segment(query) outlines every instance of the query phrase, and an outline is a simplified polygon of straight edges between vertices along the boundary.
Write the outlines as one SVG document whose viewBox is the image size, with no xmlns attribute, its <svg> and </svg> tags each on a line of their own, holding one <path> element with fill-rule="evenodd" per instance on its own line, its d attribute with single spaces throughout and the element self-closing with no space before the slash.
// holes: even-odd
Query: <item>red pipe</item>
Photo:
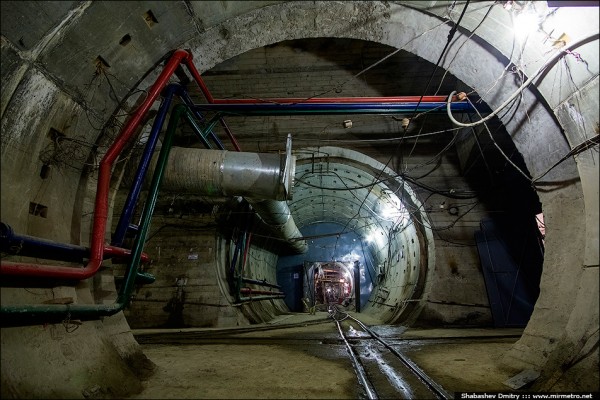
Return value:
<svg viewBox="0 0 600 400">
<path fill-rule="evenodd" d="M 104 245 L 104 254 L 110 256 L 110 258 L 119 258 L 128 259 L 131 255 L 131 250 L 113 246 L 111 245 Z M 145 263 L 150 261 L 150 257 L 145 253 L 141 253 L 141 263 Z"/>
<path fill-rule="evenodd" d="M 234 147 L 237 152 L 241 151 L 239 144 L 223 118 L 220 118 L 220 122 L 229 138 Z"/>
<path fill-rule="evenodd" d="M 105 248 L 104 239 L 108 215 L 108 199 L 112 168 L 115 160 L 130 140 L 140 122 L 167 83 L 181 62 L 185 61 L 189 68 L 191 64 L 192 55 L 185 50 L 175 50 L 159 76 L 147 94 L 146 98 L 128 121 L 100 162 L 99 167 L 97 189 L 90 249 L 90 260 L 83 269 L 75 269 L 70 267 L 12 263 L 2 263 L 0 272 L 8 274 L 83 280 L 93 276 L 98 270 L 102 264 Z"/>
<path fill-rule="evenodd" d="M 440 95 L 436 96 L 407 96 L 385 97 L 353 97 L 319 98 L 277 98 L 255 99 L 214 99 L 208 88 L 192 62 L 190 58 L 186 63 L 192 75 L 198 84 L 208 103 L 215 104 L 247 104 L 270 103 L 282 104 L 299 103 L 366 103 L 382 103 L 405 102 L 419 102 L 423 103 L 434 102 L 447 102 L 447 96 Z M 458 96 L 454 96 L 453 100 L 458 100 Z"/>
<path fill-rule="evenodd" d="M 66 266 L 51 266 L 40 264 L 2 262 L 0 269 L 2 275 L 27 276 L 32 276 L 52 278 L 71 279 L 82 280 L 82 269 L 78 269 Z M 103 250 L 105 254 L 111 257 L 116 257 L 127 258 L 131 256 L 131 250 L 116 247 L 109 245 L 105 245 Z M 146 253 L 142 253 L 141 262 L 148 262 L 150 259 Z"/>
<path fill-rule="evenodd" d="M 27 275 L 71 279 L 86 279 L 94 275 L 101 266 L 105 250 L 119 252 L 115 249 L 108 249 L 104 242 L 108 213 L 108 200 L 112 168 L 115 161 L 134 134 L 136 129 L 179 65 L 184 62 L 209 103 L 235 104 L 256 103 L 254 99 L 214 99 L 193 63 L 191 53 L 184 50 L 179 49 L 174 52 L 148 93 L 146 98 L 127 122 L 118 136 L 100 161 L 91 240 L 89 261 L 83 269 L 75 269 L 70 267 L 14 263 L 0 263 L 0 274 Z M 265 102 L 295 103 L 302 102 L 309 103 L 346 102 L 350 103 L 369 100 L 375 102 L 406 101 L 411 98 L 414 102 L 415 97 L 373 97 L 369 98 L 355 98 L 273 99 L 261 100 Z M 419 101 L 447 101 L 441 96 L 425 96 Z M 221 122 L 235 147 L 239 152 L 239 145 L 222 120 Z"/>
<path fill-rule="evenodd" d="M 200 75 L 192 61 L 191 57 L 185 61 L 188 68 L 193 77 L 199 85 L 200 89 L 209 103 L 213 103 L 214 99 L 211 94 L 208 88 L 203 80 Z"/>
</svg>

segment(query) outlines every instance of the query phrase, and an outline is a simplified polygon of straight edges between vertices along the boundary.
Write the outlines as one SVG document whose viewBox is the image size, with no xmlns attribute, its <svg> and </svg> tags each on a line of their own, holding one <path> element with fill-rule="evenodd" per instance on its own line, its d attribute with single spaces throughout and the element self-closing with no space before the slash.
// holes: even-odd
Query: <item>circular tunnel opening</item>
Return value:
<svg viewBox="0 0 600 400">
<path fill-rule="evenodd" d="M 304 254 L 279 257 L 277 265 L 277 279 L 286 294 L 285 301 L 291 311 L 310 311 L 314 309 L 326 309 L 330 303 L 339 304 L 353 311 L 367 312 L 387 322 L 398 320 L 409 304 L 414 303 L 422 292 L 428 265 L 433 259 L 433 245 L 424 210 L 409 185 L 383 164 L 359 152 L 337 147 L 327 147 L 316 149 L 307 148 L 296 151 L 297 159 L 293 200 L 289 202 L 290 211 L 308 245 L 308 251 Z M 338 270 L 336 283 L 326 275 L 335 275 Z"/>
</svg>

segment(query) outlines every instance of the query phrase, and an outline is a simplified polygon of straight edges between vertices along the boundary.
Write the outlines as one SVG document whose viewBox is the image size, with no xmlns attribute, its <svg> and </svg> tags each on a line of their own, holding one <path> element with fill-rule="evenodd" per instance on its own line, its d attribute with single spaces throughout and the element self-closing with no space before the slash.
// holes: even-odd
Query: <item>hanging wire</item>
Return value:
<svg viewBox="0 0 600 400">
<path fill-rule="evenodd" d="M 481 125 L 495 116 L 503 109 L 507 106 L 518 96 L 540 75 L 551 65 L 565 54 L 569 54 L 566 51 L 588 42 L 591 39 L 598 36 L 598 32 L 596 34 L 576 41 L 569 44 L 547 59 L 542 66 L 529 77 L 518 89 L 493 111 L 486 116 L 481 118 L 481 120 L 471 123 L 464 123 L 455 119 L 450 108 L 450 105 L 453 97 L 456 92 L 454 91 L 449 95 L 447 103 L 447 114 L 451 121 L 457 126 L 470 127 Z"/>
</svg>

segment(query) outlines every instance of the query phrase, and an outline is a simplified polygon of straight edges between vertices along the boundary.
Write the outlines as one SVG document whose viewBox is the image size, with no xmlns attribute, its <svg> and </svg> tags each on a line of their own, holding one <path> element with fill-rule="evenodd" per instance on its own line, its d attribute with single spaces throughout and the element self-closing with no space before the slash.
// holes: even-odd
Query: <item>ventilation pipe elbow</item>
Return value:
<svg viewBox="0 0 600 400">
<path fill-rule="evenodd" d="M 297 227 L 286 202 L 266 199 L 261 199 L 245 198 L 256 212 L 262 221 L 280 238 L 285 239 L 292 251 L 299 254 L 304 253 L 308 250 L 308 244 L 302 237 L 301 233 Z"/>
</svg>

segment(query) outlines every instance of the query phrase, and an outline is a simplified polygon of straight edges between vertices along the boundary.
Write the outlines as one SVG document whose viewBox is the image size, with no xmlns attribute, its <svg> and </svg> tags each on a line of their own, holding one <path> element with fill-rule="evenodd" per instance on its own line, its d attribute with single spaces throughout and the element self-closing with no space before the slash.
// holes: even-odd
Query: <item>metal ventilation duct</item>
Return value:
<svg viewBox="0 0 600 400">
<path fill-rule="evenodd" d="M 291 154 L 291 140 L 288 139 L 286 154 L 236 152 L 190 148 L 173 147 L 170 152 L 169 160 L 162 179 L 162 187 L 170 191 L 220 197 L 244 196 L 258 214 L 260 218 L 270 229 L 278 237 L 286 241 L 294 252 L 300 253 L 307 252 L 308 246 L 296 225 L 287 204 L 286 200 L 291 198 L 291 192 L 295 170 L 295 158 Z M 156 164 L 155 156 L 151 163 L 153 169 Z"/>
</svg>

